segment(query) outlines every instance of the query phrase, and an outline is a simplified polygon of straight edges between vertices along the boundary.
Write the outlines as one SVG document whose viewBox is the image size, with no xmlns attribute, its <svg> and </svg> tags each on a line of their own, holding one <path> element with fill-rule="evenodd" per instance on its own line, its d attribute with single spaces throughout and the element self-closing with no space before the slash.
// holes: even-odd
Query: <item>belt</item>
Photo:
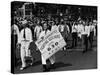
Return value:
<svg viewBox="0 0 100 75">
<path fill-rule="evenodd" d="M 28 40 L 22 40 L 20 41 L 29 42 L 29 40 Z"/>
</svg>

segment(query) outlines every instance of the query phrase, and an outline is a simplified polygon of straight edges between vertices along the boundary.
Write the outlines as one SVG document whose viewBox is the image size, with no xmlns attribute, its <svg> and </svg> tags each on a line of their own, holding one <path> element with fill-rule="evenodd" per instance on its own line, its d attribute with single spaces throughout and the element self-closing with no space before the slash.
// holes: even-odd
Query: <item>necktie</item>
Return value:
<svg viewBox="0 0 100 75">
<path fill-rule="evenodd" d="M 24 36 L 23 34 L 24 39 L 26 39 L 25 32 L 25 28 L 24 31 Z"/>
<path fill-rule="evenodd" d="M 85 25 L 84 27 L 84 33 L 85 31 Z"/>
<path fill-rule="evenodd" d="M 45 30 L 45 36 L 46 34 L 47 30 L 46 32 Z"/>
<path fill-rule="evenodd" d="M 59 26 L 59 30 L 61 33 L 61 26 Z"/>
</svg>

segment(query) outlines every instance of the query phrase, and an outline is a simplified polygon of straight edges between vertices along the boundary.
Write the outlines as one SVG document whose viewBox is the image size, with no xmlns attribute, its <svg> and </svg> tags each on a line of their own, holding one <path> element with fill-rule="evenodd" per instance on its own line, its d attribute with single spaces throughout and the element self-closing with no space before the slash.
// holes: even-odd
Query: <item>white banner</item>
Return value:
<svg viewBox="0 0 100 75">
<path fill-rule="evenodd" d="M 62 36 L 58 30 L 59 29 L 56 29 L 52 31 L 45 36 L 44 39 L 40 39 L 36 41 L 36 44 L 44 58 L 47 59 L 51 57 L 51 56 L 57 52 L 63 47 L 66 45 L 66 44 Z"/>
</svg>

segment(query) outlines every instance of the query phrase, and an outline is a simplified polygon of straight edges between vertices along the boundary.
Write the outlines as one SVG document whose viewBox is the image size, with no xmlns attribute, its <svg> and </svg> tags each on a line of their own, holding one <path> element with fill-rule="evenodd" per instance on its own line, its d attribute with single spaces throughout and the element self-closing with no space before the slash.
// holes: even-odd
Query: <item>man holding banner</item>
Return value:
<svg viewBox="0 0 100 75">
<path fill-rule="evenodd" d="M 43 68 L 44 73 L 45 71 L 49 71 L 49 67 L 48 69 L 47 66 L 46 60 L 48 60 L 49 59 L 51 63 L 52 66 L 55 62 L 55 53 L 59 51 L 60 49 L 66 45 L 66 44 L 63 38 L 57 28 L 51 31 L 50 32 L 47 28 L 47 23 L 44 23 L 43 26 L 44 30 L 40 33 L 39 40 L 36 41 L 36 44 L 41 53 L 41 56 Z"/>
<path fill-rule="evenodd" d="M 39 39 L 44 39 L 45 35 L 46 35 L 50 32 L 47 28 L 47 24 L 45 22 L 43 26 L 44 30 L 40 33 L 40 35 Z M 42 54 L 41 53 L 42 62 L 44 70 L 42 71 L 49 71 L 49 70 L 46 65 L 46 60 L 48 60 L 44 58 Z M 55 56 L 50 57 L 49 59 L 52 65 L 53 64 L 55 63 Z"/>
</svg>

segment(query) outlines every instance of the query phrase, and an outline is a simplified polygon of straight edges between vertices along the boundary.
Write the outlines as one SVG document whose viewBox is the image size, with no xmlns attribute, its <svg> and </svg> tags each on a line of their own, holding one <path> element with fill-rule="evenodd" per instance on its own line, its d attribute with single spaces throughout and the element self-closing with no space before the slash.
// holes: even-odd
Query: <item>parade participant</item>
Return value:
<svg viewBox="0 0 100 75">
<path fill-rule="evenodd" d="M 54 23 L 56 22 L 52 22 L 51 29 L 52 30 L 56 29 L 58 26 Z"/>
<path fill-rule="evenodd" d="M 58 27 L 59 23 L 59 19 L 57 17 L 55 20 L 55 23 Z"/>
<path fill-rule="evenodd" d="M 34 38 L 35 36 L 37 41 L 42 30 L 42 26 L 40 25 L 40 21 L 38 20 L 37 24 L 34 30 Z"/>
<path fill-rule="evenodd" d="M 17 66 L 17 52 L 16 54 L 17 50 L 17 44 L 19 36 L 19 27 L 15 24 L 13 24 L 11 28 L 11 37 L 12 41 L 11 39 L 12 49 L 12 55 L 14 55 L 14 57 L 12 57 L 12 61 L 13 60 L 15 61 L 11 63 L 15 65 L 13 66 Z"/>
<path fill-rule="evenodd" d="M 58 29 L 64 39 L 65 36 L 64 29 L 63 19 L 61 19 L 59 26 L 58 24 Z M 65 46 L 63 49 L 60 50 L 66 50 Z"/>
<path fill-rule="evenodd" d="M 20 33 L 19 36 L 18 40 L 18 44 L 20 44 L 21 45 L 20 52 L 21 59 L 22 65 L 20 69 L 21 70 L 22 70 L 27 66 L 25 61 L 25 57 L 29 57 L 30 55 L 29 46 L 32 41 L 32 33 L 30 27 L 29 29 L 26 21 L 24 22 L 23 23 L 23 28 Z M 32 66 L 32 63 L 31 64 Z"/>
<path fill-rule="evenodd" d="M 97 20 L 93 20 L 93 24 L 95 27 L 96 32 L 95 30 L 95 36 L 97 36 L 97 30 L 98 32 L 97 27 Z"/>
<path fill-rule="evenodd" d="M 65 39 L 67 43 L 67 37 L 69 32 L 69 28 L 66 24 L 66 22 L 64 25 L 64 21 L 61 19 L 61 21 L 59 25 L 58 24 L 58 29 L 64 39 L 64 41 Z M 66 50 L 65 46 L 63 49 L 64 50 Z"/>
<path fill-rule="evenodd" d="M 50 32 L 47 27 L 47 23 L 45 22 L 43 25 L 43 30 L 40 34 L 39 39 L 44 39 L 45 35 L 49 33 Z M 41 53 L 41 56 L 43 68 L 44 73 L 45 71 L 49 71 L 49 67 L 48 69 L 47 64 L 46 61 L 48 60 L 44 59 L 44 57 L 42 55 Z M 51 63 L 50 67 L 53 67 L 55 62 L 55 56 L 54 55 L 49 58 L 49 59 Z"/>
<path fill-rule="evenodd" d="M 64 25 L 62 20 L 58 26 L 59 32 L 60 32 L 63 37 L 64 35 L 63 30 L 64 32 Z"/>
<path fill-rule="evenodd" d="M 68 49 L 68 43 L 67 43 L 69 34 L 70 32 L 69 25 L 68 25 L 66 20 L 64 20 L 64 31 L 63 29 L 64 35 L 64 39 L 67 44 L 65 47 L 64 48 L 65 51 L 67 47 Z"/>
<path fill-rule="evenodd" d="M 93 36 L 97 35 L 96 34 L 96 30 L 95 27 L 92 22 L 89 23 L 90 31 L 89 40 L 90 44 L 90 48 L 92 48 L 93 40 Z"/>
<path fill-rule="evenodd" d="M 72 26 L 72 47 L 76 47 L 77 45 L 77 30 L 78 32 L 77 28 L 77 24 L 74 22 Z"/>
<path fill-rule="evenodd" d="M 81 34 L 83 26 L 81 19 L 78 24 L 77 28 L 78 32 L 77 30 L 78 36 L 81 40 Z"/>
<path fill-rule="evenodd" d="M 87 22 L 85 24 L 85 21 L 83 21 L 83 25 L 81 34 L 82 36 L 82 45 L 83 47 L 82 48 L 84 49 L 83 52 L 84 53 L 87 51 L 88 47 L 88 38 L 90 34 L 90 30 Z M 85 49 L 84 47 L 85 45 Z"/>
</svg>

